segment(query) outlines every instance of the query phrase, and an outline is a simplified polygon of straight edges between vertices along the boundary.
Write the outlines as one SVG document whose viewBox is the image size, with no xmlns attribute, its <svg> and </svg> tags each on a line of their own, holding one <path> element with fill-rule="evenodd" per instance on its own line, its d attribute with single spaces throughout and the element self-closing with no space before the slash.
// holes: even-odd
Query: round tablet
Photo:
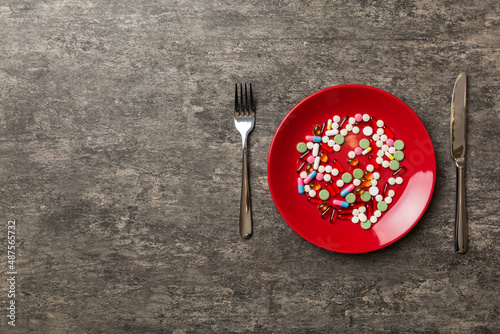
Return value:
<svg viewBox="0 0 500 334">
<path fill-rule="evenodd" d="M 364 138 L 359 141 L 359 147 L 362 147 L 360 148 L 365 149 L 369 147 L 370 145 L 370 143 L 368 139 Z"/>
<path fill-rule="evenodd" d="M 369 188 L 369 192 L 371 196 L 375 196 L 379 194 L 379 189 L 377 187 L 373 186 Z"/>
<path fill-rule="evenodd" d="M 369 221 L 371 220 L 367 220 L 365 221 L 360 223 L 361 227 L 366 230 L 370 229 L 372 225 L 373 224 Z"/>
<path fill-rule="evenodd" d="M 379 201 L 377 205 L 377 209 L 382 212 L 385 212 L 388 208 L 388 206 L 386 202 L 382 201 Z"/>
<path fill-rule="evenodd" d="M 303 142 L 301 142 L 297 144 L 297 149 L 299 153 L 304 153 L 307 149 L 307 145 Z"/>
<path fill-rule="evenodd" d="M 345 200 L 349 203 L 354 203 L 356 200 L 356 195 L 352 193 L 350 193 L 345 196 Z"/>
<path fill-rule="evenodd" d="M 319 193 L 319 198 L 325 201 L 329 199 L 330 195 L 328 191 L 323 189 Z"/>
<path fill-rule="evenodd" d="M 363 128 L 363 134 L 366 136 L 370 137 L 373 133 L 373 129 L 371 127 L 367 126 Z"/>
<path fill-rule="evenodd" d="M 389 164 L 389 168 L 393 170 L 395 170 L 399 169 L 400 165 L 398 161 L 394 160 L 392 160 Z"/>
<path fill-rule="evenodd" d="M 339 145 L 343 144 L 345 140 L 343 136 L 339 134 L 334 137 L 334 139 L 335 143 Z"/>
<path fill-rule="evenodd" d="M 364 175 L 364 173 L 362 169 L 358 168 L 353 171 L 353 176 L 358 179 L 361 179 Z"/>
<path fill-rule="evenodd" d="M 360 195 L 361 199 L 365 202 L 367 202 L 371 200 L 371 194 L 367 191 L 364 192 Z"/>
<path fill-rule="evenodd" d="M 401 151 L 396 151 L 393 156 L 394 156 L 395 160 L 400 161 L 402 161 L 404 158 L 404 153 Z"/>
<path fill-rule="evenodd" d="M 405 146 L 404 142 L 401 140 L 397 140 L 394 142 L 394 146 L 396 150 L 403 150 Z"/>
<path fill-rule="evenodd" d="M 345 183 L 349 183 L 351 182 L 353 178 L 351 174 L 346 172 L 342 176 L 342 181 Z"/>
</svg>

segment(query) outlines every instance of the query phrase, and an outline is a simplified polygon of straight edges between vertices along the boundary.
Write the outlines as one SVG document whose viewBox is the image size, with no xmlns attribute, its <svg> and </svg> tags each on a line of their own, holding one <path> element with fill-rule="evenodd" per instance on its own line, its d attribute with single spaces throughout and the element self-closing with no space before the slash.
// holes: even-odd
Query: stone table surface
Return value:
<svg viewBox="0 0 500 334">
<path fill-rule="evenodd" d="M 136 0 L 1 0 L 0 7 L 0 173 L 1 309 L 0 333 L 468 333 L 500 333 L 499 208 L 500 3 L 496 0 L 443 1 L 419 0 L 380 1 L 286 0 L 264 1 Z M 419 223 L 404 238 L 379 251 L 358 255 L 335 254 L 306 242 L 287 225 L 275 207 L 267 184 L 267 156 L 276 128 L 292 107 L 311 93 L 330 86 L 353 83 L 374 86 L 394 94 L 412 108 L 426 126 L 434 144 L 437 166 L 436 186 L 431 203 Z M 461 70 L 468 73 L 468 136 L 467 194 L 470 246 L 465 256 L 453 251 L 455 168 L 449 152 L 450 99 L 454 81 Z M 249 241 L 239 238 L 238 227 L 241 167 L 240 138 L 232 123 L 234 82 L 253 82 L 259 118 L 249 141 L 249 166 L 255 233 Z M 8 297 L 7 222 L 16 220 L 15 298 Z M 15 300 L 15 327 L 8 325 L 9 301 Z"/>
</svg>

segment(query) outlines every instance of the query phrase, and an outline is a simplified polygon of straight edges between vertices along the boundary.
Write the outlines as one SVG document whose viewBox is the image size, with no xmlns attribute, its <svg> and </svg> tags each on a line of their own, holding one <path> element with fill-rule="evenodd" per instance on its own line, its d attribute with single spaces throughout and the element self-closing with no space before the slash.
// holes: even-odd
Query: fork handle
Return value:
<svg viewBox="0 0 500 334">
<path fill-rule="evenodd" d="M 455 228 L 454 238 L 455 248 L 456 252 L 464 254 L 467 250 L 468 246 L 468 230 L 466 216 L 465 193 L 465 182 L 464 178 L 465 170 L 465 166 L 457 166 L 457 180 L 456 203 Z"/>
<path fill-rule="evenodd" d="M 242 187 L 240 209 L 240 213 L 239 226 L 240 234 L 242 238 L 247 239 L 252 236 L 252 219 L 250 201 L 250 196 L 248 175 L 247 156 L 247 150 L 245 146 L 243 149 L 243 155 L 242 178 Z"/>
</svg>

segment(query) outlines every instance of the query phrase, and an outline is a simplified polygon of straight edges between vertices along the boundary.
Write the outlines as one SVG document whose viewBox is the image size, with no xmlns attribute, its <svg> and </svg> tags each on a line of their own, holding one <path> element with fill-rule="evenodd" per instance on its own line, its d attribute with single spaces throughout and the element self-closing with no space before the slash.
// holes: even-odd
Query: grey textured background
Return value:
<svg viewBox="0 0 500 334">
<path fill-rule="evenodd" d="M 194 1 L 0 0 L 0 183 L 1 299 L 0 333 L 35 333 L 274 333 L 500 333 L 500 321 L 498 144 L 499 140 L 500 8 L 498 0 L 448 1 L 320 1 Z M 438 172 L 433 200 L 424 216 L 412 231 L 397 243 L 377 252 L 356 256 L 331 253 L 309 244 L 288 227 L 275 208 L 267 185 L 266 160 L 272 137 L 281 120 L 296 103 L 319 89 L 345 83 L 367 84 L 386 90 L 406 102 L 425 123 L 435 146 Z M 461 70 L 469 75 L 469 105 L 467 186 L 470 250 L 463 257 L 454 253 L 452 243 L 456 170 L 449 154 L 449 105 L 454 79 Z M 240 139 L 231 119 L 234 82 L 253 82 L 259 117 L 250 139 L 250 165 L 255 237 L 242 241 L 237 228 L 241 170 Z M 7 326 L 6 243 L 7 220 L 17 219 L 18 272 L 16 329 Z"/>
</svg>

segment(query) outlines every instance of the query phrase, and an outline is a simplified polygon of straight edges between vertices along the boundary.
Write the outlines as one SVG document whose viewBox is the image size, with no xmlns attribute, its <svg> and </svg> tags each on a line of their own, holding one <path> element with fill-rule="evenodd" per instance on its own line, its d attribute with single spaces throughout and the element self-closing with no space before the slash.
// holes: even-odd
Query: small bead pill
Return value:
<svg viewBox="0 0 500 334">
<path fill-rule="evenodd" d="M 389 190 L 387 194 L 389 198 L 390 197 L 394 197 L 395 195 L 395 191 L 391 189 L 392 190 Z"/>
<path fill-rule="evenodd" d="M 384 168 L 388 168 L 390 164 L 390 162 L 386 160 L 385 159 L 382 163 L 382 165 Z"/>
<path fill-rule="evenodd" d="M 364 213 L 360 213 L 358 216 L 359 220 L 362 221 L 362 222 L 367 220 L 367 217 Z"/>
<path fill-rule="evenodd" d="M 344 182 L 340 179 L 336 181 L 336 185 L 339 187 L 343 187 L 344 186 Z"/>
<path fill-rule="evenodd" d="M 401 184 L 403 183 L 403 178 L 401 177 L 397 177 L 395 180 L 396 183 L 400 185 Z"/>
<path fill-rule="evenodd" d="M 339 124 L 337 123 L 333 123 L 331 127 L 332 130 L 337 130 L 339 126 Z"/>
<path fill-rule="evenodd" d="M 374 216 L 378 218 L 381 217 L 382 213 L 380 210 L 375 210 L 373 214 L 374 214 Z"/>
<path fill-rule="evenodd" d="M 397 184 L 396 183 L 396 179 L 392 177 L 388 179 L 388 183 L 391 185 Z"/>
<path fill-rule="evenodd" d="M 353 125 L 351 124 L 347 124 L 345 128 L 347 131 L 352 131 L 353 127 Z"/>
<path fill-rule="evenodd" d="M 388 204 L 391 204 L 392 202 L 392 198 L 391 197 L 387 197 L 383 200 Z"/>
<path fill-rule="evenodd" d="M 377 156 L 379 157 L 383 157 L 385 154 L 385 152 L 381 150 L 377 151 Z"/>
<path fill-rule="evenodd" d="M 379 194 L 380 195 L 375 196 L 375 200 L 378 202 L 382 201 L 383 200 L 383 196 Z"/>
<path fill-rule="evenodd" d="M 352 223 L 356 223 L 355 224 L 359 223 L 359 218 L 355 216 L 354 215 L 351 219 Z"/>
<path fill-rule="evenodd" d="M 374 172 L 373 174 L 373 178 L 376 180 L 378 180 L 380 178 L 380 174 L 378 172 Z"/>
<path fill-rule="evenodd" d="M 367 171 L 372 172 L 374 171 L 374 166 L 370 164 L 368 165 L 367 165 L 366 169 Z"/>
<path fill-rule="evenodd" d="M 341 119 L 340 116 L 336 115 L 333 117 L 333 122 L 338 123 L 342 120 Z"/>
<path fill-rule="evenodd" d="M 389 148 L 389 146 L 385 144 L 381 147 L 381 149 L 382 151 L 387 152 Z"/>
<path fill-rule="evenodd" d="M 356 123 L 356 119 L 354 117 L 350 117 L 348 122 L 350 123 L 348 124 L 355 124 Z"/>
<path fill-rule="evenodd" d="M 348 153 L 348 157 L 351 158 L 355 158 L 356 156 L 356 155 L 355 151 L 349 151 Z"/>
<path fill-rule="evenodd" d="M 308 195 L 311 197 L 315 197 L 316 195 L 316 191 L 312 189 L 308 192 Z"/>
<path fill-rule="evenodd" d="M 382 136 L 384 134 L 384 130 L 380 128 L 378 128 L 376 133 L 380 136 Z"/>
<path fill-rule="evenodd" d="M 306 144 L 308 149 L 312 149 L 314 147 L 314 143 L 313 142 L 309 142 Z"/>
<path fill-rule="evenodd" d="M 354 134 L 358 134 L 360 131 L 359 127 L 355 126 L 354 126 L 352 130 L 352 131 Z"/>
<path fill-rule="evenodd" d="M 341 135 L 345 137 L 346 135 L 347 137 L 348 131 L 347 129 L 346 129 L 342 129 L 340 132 Z"/>
<path fill-rule="evenodd" d="M 331 175 L 329 174 L 324 174 L 323 179 L 328 182 L 329 181 L 331 181 Z"/>
<path fill-rule="evenodd" d="M 358 208 L 360 214 L 366 212 L 366 207 L 364 206 L 362 206 Z"/>
<path fill-rule="evenodd" d="M 384 122 L 382 120 L 378 120 L 376 123 L 376 125 L 380 128 L 382 128 L 384 126 Z"/>
<path fill-rule="evenodd" d="M 377 218 L 376 216 L 371 216 L 370 219 L 371 224 L 372 223 L 376 223 L 378 219 Z"/>
<path fill-rule="evenodd" d="M 370 137 L 372 135 L 373 131 L 373 129 L 371 127 L 367 126 L 363 128 L 363 134 L 368 137 Z"/>
<path fill-rule="evenodd" d="M 367 114 L 363 114 L 362 119 L 363 121 L 368 122 L 370 120 L 370 116 Z"/>
<path fill-rule="evenodd" d="M 374 134 L 372 137 L 372 138 L 375 142 L 380 140 L 380 136 L 378 134 Z"/>
</svg>

